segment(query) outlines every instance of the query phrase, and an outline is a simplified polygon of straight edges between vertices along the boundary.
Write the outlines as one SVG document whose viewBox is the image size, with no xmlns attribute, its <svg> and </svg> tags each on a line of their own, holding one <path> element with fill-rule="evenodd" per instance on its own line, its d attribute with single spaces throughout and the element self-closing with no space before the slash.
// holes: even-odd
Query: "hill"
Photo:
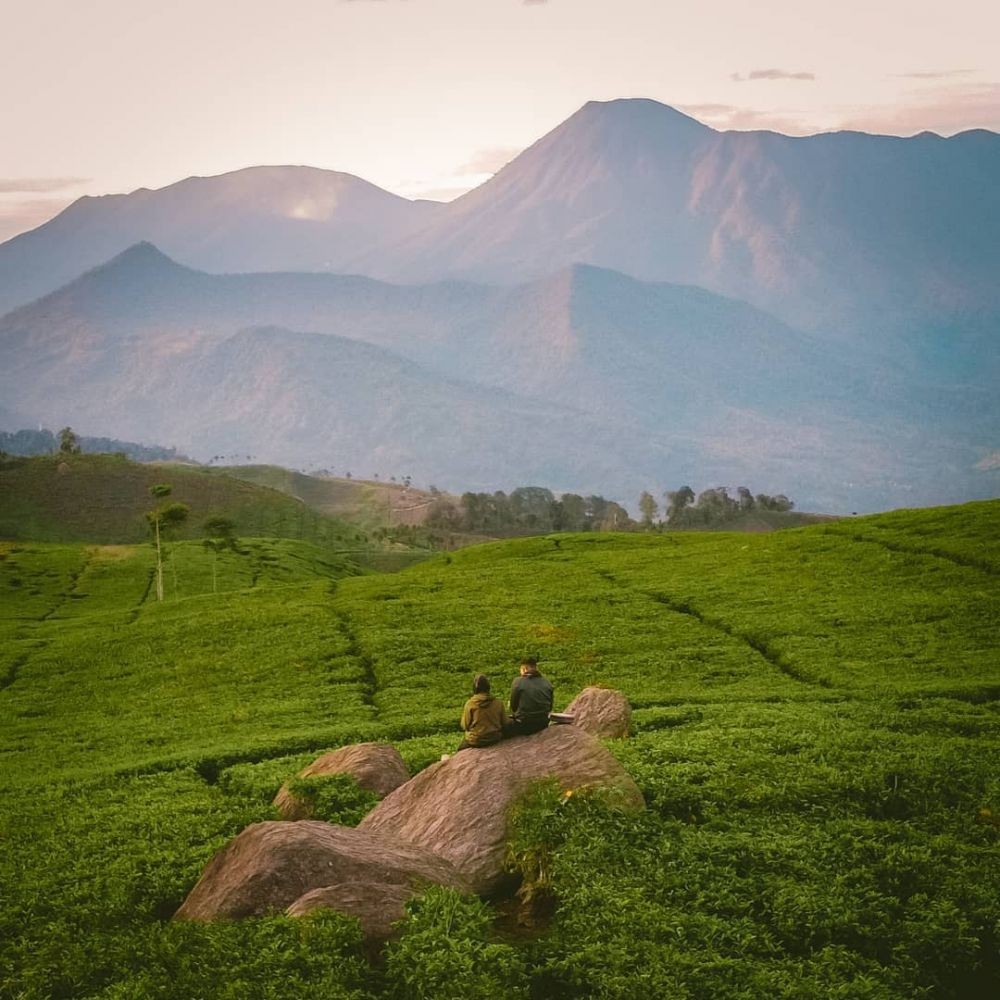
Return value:
<svg viewBox="0 0 1000 1000">
<path fill-rule="evenodd" d="M 139 245 L 39 302 L 0 319 L 0 390 L 11 408 L 42 422 L 169 441 L 197 459 L 234 451 L 284 465 L 324 465 L 365 475 L 415 475 L 449 489 L 493 490 L 509 482 L 546 482 L 558 490 L 629 497 L 654 484 L 696 481 L 776 483 L 811 509 L 843 512 L 897 504 L 918 495 L 924 503 L 993 494 L 995 473 L 977 466 L 995 444 L 994 353 L 950 357 L 954 372 L 925 368 L 914 354 L 900 352 L 890 360 L 860 350 L 847 357 L 840 346 L 791 328 L 750 306 L 691 287 L 645 283 L 599 268 L 577 266 L 513 289 L 449 283 L 399 287 L 362 278 L 314 274 L 209 275 L 181 267 L 149 245 Z"/>
<path fill-rule="evenodd" d="M 210 516 L 221 515 L 233 520 L 237 536 L 268 536 L 299 539 L 327 548 L 360 549 L 367 547 L 367 540 L 359 528 L 326 516 L 279 491 L 181 463 L 136 463 L 105 454 L 8 458 L 0 463 L 0 538 L 14 540 L 127 544 L 148 541 L 150 536 L 144 514 L 155 506 L 148 488 L 163 482 L 174 487 L 170 499 L 191 506 L 190 519 L 176 531 L 179 538 L 202 538 L 201 524 Z"/>
<path fill-rule="evenodd" d="M 267 997 L 311 994 L 364 1000 L 399 995 L 634 996 L 638 977 L 644 995 L 780 997 L 841 995 L 900 1000 L 929 992 L 951 1000 L 994 995 L 998 987 L 997 771 L 1000 766 L 998 600 L 1000 501 L 906 512 L 768 534 L 579 535 L 495 543 L 448 554 L 393 577 L 330 580 L 301 549 L 297 579 L 263 578 L 252 588 L 212 595 L 204 561 L 189 592 L 158 606 L 143 599 L 149 572 L 128 551 L 21 543 L 1 548 L 0 784 L 6 807 L 0 822 L 0 952 L 4 991 L 19 996 Z M 602 682 L 623 689 L 634 705 L 634 737 L 608 745 L 639 783 L 648 808 L 638 817 L 607 808 L 598 796 L 538 791 L 512 818 L 510 864 L 535 905 L 533 928 L 516 927 L 516 906 L 431 892 L 413 906 L 383 959 L 372 966 L 351 923 L 329 914 L 304 923 L 279 916 L 210 926 L 167 921 L 215 851 L 250 822 L 269 818 L 276 788 L 323 749 L 365 739 L 392 739 L 415 771 L 457 744 L 457 713 L 472 673 L 484 669 L 502 686 L 528 651 L 554 683 L 560 708 L 586 683 Z M 324 817 L 353 825 L 364 808 L 355 789 L 330 787 Z"/>
<path fill-rule="evenodd" d="M 847 131 L 795 138 L 768 131 L 717 131 L 655 100 L 590 101 L 480 186 L 449 204 L 406 201 L 350 175 L 301 167 L 256 167 L 215 177 L 187 179 L 161 190 L 81 199 L 47 224 L 0 245 L 0 314 L 49 292 L 140 240 L 152 241 L 187 265 L 210 271 L 337 271 L 409 283 L 458 279 L 507 284 L 525 283 L 579 262 L 612 269 L 642 280 L 695 285 L 757 305 L 795 327 L 819 329 L 856 349 L 880 346 L 887 356 L 904 344 L 937 358 L 961 341 L 991 344 L 1000 305 L 996 282 L 1000 201 L 994 180 L 1000 168 L 1000 135 L 981 129 L 946 138 L 927 132 L 906 139 Z"/>
<path fill-rule="evenodd" d="M 158 190 L 140 189 L 130 194 L 80 198 L 50 222 L 0 245 L 0 314 L 50 292 L 138 242 L 151 240 L 189 265 L 211 271 L 342 271 L 357 254 L 387 239 L 397 239 L 427 219 L 439 205 L 427 201 L 413 202 L 392 194 L 350 174 L 299 166 L 259 166 L 211 177 L 192 177 Z"/>
</svg>

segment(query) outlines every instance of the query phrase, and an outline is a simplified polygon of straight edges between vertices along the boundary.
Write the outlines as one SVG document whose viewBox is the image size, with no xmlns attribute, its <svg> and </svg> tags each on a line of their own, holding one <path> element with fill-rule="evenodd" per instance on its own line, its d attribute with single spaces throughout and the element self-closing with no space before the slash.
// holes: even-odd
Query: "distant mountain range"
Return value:
<svg viewBox="0 0 1000 1000">
<path fill-rule="evenodd" d="M 719 132 L 652 100 L 589 103 L 480 187 L 450 204 L 406 201 L 349 175 L 300 167 L 260 167 L 125 195 L 81 199 L 49 223 L 0 245 L 0 324 L 0 426 L 73 423 L 110 436 L 164 440 L 197 457 L 238 449 L 277 462 L 415 475 L 448 488 L 492 489 L 530 481 L 629 499 L 642 487 L 746 480 L 833 512 L 994 494 L 999 474 L 987 458 L 1000 447 L 1000 185 L 1000 135 L 977 130 L 946 139 L 926 133 L 907 140 L 848 132 L 797 139 L 767 132 Z"/>
</svg>

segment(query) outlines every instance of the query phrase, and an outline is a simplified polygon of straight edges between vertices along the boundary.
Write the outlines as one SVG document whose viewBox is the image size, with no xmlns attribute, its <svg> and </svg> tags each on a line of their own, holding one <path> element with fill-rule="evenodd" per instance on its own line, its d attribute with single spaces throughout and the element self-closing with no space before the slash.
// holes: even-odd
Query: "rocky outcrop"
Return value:
<svg viewBox="0 0 1000 1000">
<path fill-rule="evenodd" d="M 383 798 L 409 779 L 409 773 L 405 763 L 396 748 L 388 744 L 370 742 L 350 745 L 324 754 L 299 773 L 299 778 L 338 774 L 350 774 L 357 780 L 357 784 Z M 273 803 L 283 818 L 293 820 L 308 819 L 311 815 L 309 805 L 291 793 L 285 784 L 279 791 Z"/>
<path fill-rule="evenodd" d="M 536 735 L 508 740 L 488 748 L 466 750 L 430 766 L 384 799 L 359 825 L 358 832 L 392 836 L 450 862 L 478 894 L 485 894 L 496 888 L 502 879 L 509 808 L 532 781 L 553 776 L 566 790 L 598 785 L 617 788 L 624 808 L 643 808 L 642 795 L 634 781 L 595 737 L 575 726 L 554 726 Z"/>
<path fill-rule="evenodd" d="M 629 734 L 631 707 L 629 701 L 621 692 L 611 689 L 591 686 L 584 689 L 565 709 L 564 713 L 573 717 L 573 725 L 600 738 L 608 739 L 625 737 Z"/>
<path fill-rule="evenodd" d="M 393 924 L 402 919 L 405 913 L 405 903 L 415 893 L 411 884 L 385 883 L 372 879 L 358 879 L 312 890 L 299 898 L 286 911 L 287 915 L 297 917 L 304 916 L 319 908 L 327 908 L 358 919 L 365 939 L 370 943 L 377 944 L 388 939 L 393 933 Z"/>
<path fill-rule="evenodd" d="M 317 821 L 286 822 L 274 821 L 250 825 L 214 857 L 174 918 L 205 921 L 220 918 L 239 918 L 283 911 L 312 890 L 333 886 L 369 886 L 396 887 L 408 897 L 423 883 L 439 883 L 466 891 L 471 887 L 448 860 L 421 846 L 400 840 L 389 832 L 340 827 Z"/>
</svg>

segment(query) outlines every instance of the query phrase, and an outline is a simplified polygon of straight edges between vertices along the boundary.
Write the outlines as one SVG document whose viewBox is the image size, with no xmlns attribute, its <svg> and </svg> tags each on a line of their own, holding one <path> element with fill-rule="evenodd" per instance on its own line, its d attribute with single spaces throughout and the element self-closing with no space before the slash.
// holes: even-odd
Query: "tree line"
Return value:
<svg viewBox="0 0 1000 1000">
<path fill-rule="evenodd" d="M 640 527 L 648 531 L 662 524 L 668 527 L 700 527 L 720 525 L 735 521 L 755 511 L 790 512 L 795 504 L 784 494 L 771 495 L 763 493 L 754 494 L 745 486 L 738 487 L 735 496 L 730 495 L 728 487 L 717 487 L 705 490 L 696 495 L 690 486 L 686 485 L 677 490 L 667 491 L 663 494 L 663 520 L 657 521 L 661 509 L 656 497 L 648 491 L 642 491 L 639 499 Z"/>
<path fill-rule="evenodd" d="M 457 505 L 447 497 L 439 496 L 431 503 L 426 522 L 428 527 L 446 530 L 498 535 L 556 532 L 560 531 L 627 530 L 635 524 L 621 505 L 597 495 L 583 496 L 565 492 L 557 498 L 547 487 L 521 486 L 508 493 L 501 491 L 486 493 L 467 492 L 462 494 Z"/>
</svg>

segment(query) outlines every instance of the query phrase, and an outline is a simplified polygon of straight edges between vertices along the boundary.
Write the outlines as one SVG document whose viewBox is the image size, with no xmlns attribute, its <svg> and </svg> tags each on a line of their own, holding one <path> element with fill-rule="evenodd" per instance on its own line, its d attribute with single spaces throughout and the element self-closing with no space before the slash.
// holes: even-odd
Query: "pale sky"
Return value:
<svg viewBox="0 0 1000 1000">
<path fill-rule="evenodd" d="M 976 126 L 1000 132 L 1000 4 L 993 0 L 702 0 L 85 0 L 0 0 L 0 241 L 43 222 L 78 196 L 163 186 L 191 175 L 210 175 L 257 164 L 302 164 L 347 171 L 404 196 L 448 199 L 477 184 L 588 100 L 647 96 L 671 104 L 718 128 L 769 128 L 799 134 L 844 127 L 904 135 L 928 129 L 947 135 Z"/>
</svg>

